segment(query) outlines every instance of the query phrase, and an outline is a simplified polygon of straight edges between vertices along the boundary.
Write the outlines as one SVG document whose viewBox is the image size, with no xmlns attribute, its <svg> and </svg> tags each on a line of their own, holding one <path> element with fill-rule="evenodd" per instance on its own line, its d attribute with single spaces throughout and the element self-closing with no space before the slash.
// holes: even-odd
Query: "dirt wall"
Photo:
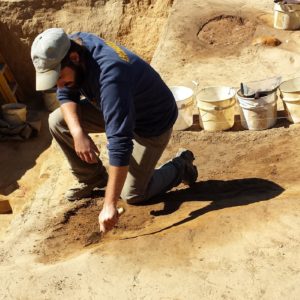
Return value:
<svg viewBox="0 0 300 300">
<path fill-rule="evenodd" d="M 0 50 L 13 72 L 17 81 L 21 87 L 25 95 L 24 102 L 29 102 L 37 96 L 34 89 L 34 69 L 31 62 L 30 55 L 30 48 L 35 36 L 44 30 L 51 27 L 61 27 L 65 29 L 67 33 L 79 31 L 87 31 L 98 35 L 106 39 L 112 40 L 121 43 L 140 55 L 145 59 L 150 61 L 156 47 L 160 34 L 168 15 L 168 11 L 174 1 L 170 0 L 88 0 L 69 1 L 63 0 L 52 1 L 40 0 L 17 0 L 13 1 L 0 1 L 0 12 L 1 16 L 0 27 L 0 35 L 1 39 Z"/>
</svg>

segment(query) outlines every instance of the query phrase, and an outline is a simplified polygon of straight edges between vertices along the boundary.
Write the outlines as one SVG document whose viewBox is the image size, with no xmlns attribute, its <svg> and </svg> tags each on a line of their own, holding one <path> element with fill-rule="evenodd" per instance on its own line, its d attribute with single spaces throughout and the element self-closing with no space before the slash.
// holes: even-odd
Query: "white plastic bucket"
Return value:
<svg viewBox="0 0 300 300">
<path fill-rule="evenodd" d="M 293 123 L 300 123 L 300 77 L 290 80 L 286 81 L 281 84 L 279 88 L 280 90 L 280 96 L 284 104 L 285 109 L 287 112 L 288 116 L 288 120 Z"/>
<path fill-rule="evenodd" d="M 275 125 L 277 118 L 277 96 L 275 91 L 266 96 L 257 99 L 253 98 L 248 98 L 241 96 L 241 92 L 240 89 L 237 93 L 237 97 L 240 109 L 241 125 L 242 123 L 243 128 L 251 130 L 262 130 L 267 129 Z"/>
<path fill-rule="evenodd" d="M 54 90 L 44 91 L 43 96 L 44 104 L 47 110 L 51 112 L 58 108 L 60 105 L 59 101 L 57 99 L 56 95 L 56 91 Z"/>
<path fill-rule="evenodd" d="M 192 126 L 193 122 L 193 118 L 194 98 L 194 94 L 193 90 L 187 87 L 181 86 L 171 86 L 170 89 L 174 96 L 178 109 L 178 117 L 173 127 L 174 130 L 183 130 L 188 128 Z"/>
<path fill-rule="evenodd" d="M 278 29 L 289 30 L 295 30 L 300 28 L 300 4 L 291 4 L 275 3 L 274 6 L 274 28 Z"/>
<path fill-rule="evenodd" d="M 20 125 L 25 123 L 26 121 L 27 113 L 27 109 L 25 104 L 17 103 L 8 103 L 10 104 L 6 104 L 2 105 L 3 118 L 9 123 L 12 125 Z"/>
<path fill-rule="evenodd" d="M 228 87 L 209 87 L 199 91 L 197 95 L 197 105 L 199 112 L 199 119 L 200 125 L 204 130 L 211 131 L 220 131 L 230 129 L 234 124 L 234 108 L 236 101 L 234 97 L 235 95 L 235 89 Z"/>
</svg>

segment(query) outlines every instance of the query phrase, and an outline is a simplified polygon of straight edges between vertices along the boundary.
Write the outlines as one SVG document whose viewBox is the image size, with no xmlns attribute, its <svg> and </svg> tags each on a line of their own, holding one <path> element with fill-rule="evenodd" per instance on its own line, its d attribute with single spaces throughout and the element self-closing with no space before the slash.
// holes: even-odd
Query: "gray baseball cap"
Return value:
<svg viewBox="0 0 300 300">
<path fill-rule="evenodd" d="M 61 66 L 61 62 L 67 53 L 70 48 L 71 43 L 69 38 L 62 28 L 51 28 L 46 30 L 37 36 L 34 41 L 31 48 L 31 56 L 36 72 L 36 90 L 39 91 L 51 89 L 55 86 L 60 74 Z"/>
</svg>

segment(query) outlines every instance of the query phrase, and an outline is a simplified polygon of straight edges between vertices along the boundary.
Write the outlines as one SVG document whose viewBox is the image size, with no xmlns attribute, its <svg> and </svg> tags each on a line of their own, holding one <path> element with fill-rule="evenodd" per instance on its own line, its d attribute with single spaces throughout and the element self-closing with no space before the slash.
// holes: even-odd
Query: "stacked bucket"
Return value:
<svg viewBox="0 0 300 300">
<path fill-rule="evenodd" d="M 227 87 L 211 87 L 203 89 L 198 92 L 194 92 L 193 89 L 182 86 L 172 86 L 171 90 L 176 101 L 179 112 L 178 118 L 174 126 L 174 130 L 184 130 L 189 128 L 193 123 L 193 111 L 196 109 L 195 105 L 197 101 L 197 108 L 199 116 L 200 127 L 208 131 L 215 131 L 226 130 L 230 128 L 234 125 L 234 107 L 236 102 L 234 89 Z"/>
<path fill-rule="evenodd" d="M 270 128 L 276 124 L 277 118 L 277 90 L 281 82 L 281 77 L 275 77 L 269 79 L 242 84 L 236 95 L 239 105 L 240 117 L 243 128 L 251 130 L 262 130 Z"/>
<path fill-rule="evenodd" d="M 230 129 L 234 124 L 234 107 L 236 103 L 235 96 L 235 89 L 228 87 L 221 86 L 223 87 L 210 87 L 200 90 L 197 96 L 197 105 L 199 112 L 199 120 L 201 128 L 208 131 L 218 131 Z"/>
<path fill-rule="evenodd" d="M 199 124 L 201 128 L 207 131 L 221 131 L 231 129 L 235 122 L 235 109 L 238 104 L 241 125 L 244 129 L 253 130 L 264 130 L 273 127 L 277 121 L 277 103 L 279 95 L 283 103 L 288 120 L 293 123 L 300 123 L 300 78 L 289 80 L 281 83 L 281 77 L 275 77 L 269 79 L 241 84 L 240 90 L 225 86 L 217 87 L 208 87 L 195 92 L 190 88 L 182 86 L 175 86 L 170 88 L 175 98 L 179 111 L 179 116 L 174 126 L 174 130 L 183 130 L 187 129 L 193 125 L 193 113 L 196 109 L 199 116 Z"/>
<path fill-rule="evenodd" d="M 190 88 L 183 86 L 174 86 L 170 88 L 170 89 L 173 94 L 174 98 L 175 98 L 179 113 L 178 116 L 176 123 L 174 125 L 174 130 L 184 130 L 192 126 L 193 124 L 193 111 L 195 100 L 195 96 L 194 91 Z"/>
<path fill-rule="evenodd" d="M 293 123 L 300 123 L 300 78 L 297 78 L 283 82 L 280 86 L 280 96 L 283 102 L 286 111 L 288 116 L 288 120 Z"/>
<path fill-rule="evenodd" d="M 26 122 L 27 114 L 27 108 L 25 104 L 19 103 L 9 103 L 1 106 L 1 110 L 3 119 L 7 122 L 13 126 L 18 126 L 23 124 Z"/>
<path fill-rule="evenodd" d="M 300 28 L 300 7 L 299 3 L 296 2 L 298 1 L 283 1 L 275 0 L 274 9 L 274 28 L 278 29 L 287 30 L 296 30 Z"/>
</svg>

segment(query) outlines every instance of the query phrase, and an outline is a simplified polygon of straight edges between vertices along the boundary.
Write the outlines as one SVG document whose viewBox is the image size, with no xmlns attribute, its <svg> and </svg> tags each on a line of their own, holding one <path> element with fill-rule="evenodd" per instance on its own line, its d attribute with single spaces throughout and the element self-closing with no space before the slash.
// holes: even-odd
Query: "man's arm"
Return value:
<svg viewBox="0 0 300 300">
<path fill-rule="evenodd" d="M 103 208 L 99 216 L 100 231 L 105 232 L 111 230 L 118 221 L 117 202 L 120 196 L 128 171 L 128 166 L 109 166 L 109 178 L 106 191 Z M 66 123 L 74 140 L 75 150 L 78 156 L 84 161 L 91 163 L 97 162 L 96 153 L 100 153 L 98 149 L 91 139 L 84 131 L 80 123 L 80 113 L 78 104 L 74 102 L 67 102 L 61 105 L 61 109 Z"/>
<path fill-rule="evenodd" d="M 85 133 L 81 125 L 80 121 L 80 117 L 79 104 L 73 102 L 62 103 L 61 108 L 64 119 L 67 124 L 71 134 L 74 140 L 74 144 L 75 150 L 80 159 L 88 163 L 97 163 L 97 153 L 99 156 L 99 151 L 97 147 L 87 133 Z"/>
<path fill-rule="evenodd" d="M 100 231 L 105 232 L 111 230 L 118 221 L 117 202 L 120 197 L 121 192 L 128 172 L 128 166 L 119 167 L 113 166 L 109 166 L 109 178 L 107 186 L 106 191 L 103 208 L 99 216 Z"/>
<path fill-rule="evenodd" d="M 109 178 L 103 208 L 99 216 L 100 231 L 103 232 L 109 231 L 118 222 L 118 214 L 116 209 L 116 205 L 121 193 L 127 175 L 130 158 L 133 148 L 133 143 L 135 124 L 135 108 L 133 96 L 134 85 L 132 81 L 132 65 L 120 59 L 117 61 L 115 57 L 101 62 L 101 75 L 99 79 L 100 83 L 101 101 L 101 107 L 106 127 L 106 135 L 108 140 L 109 168 Z"/>
</svg>

